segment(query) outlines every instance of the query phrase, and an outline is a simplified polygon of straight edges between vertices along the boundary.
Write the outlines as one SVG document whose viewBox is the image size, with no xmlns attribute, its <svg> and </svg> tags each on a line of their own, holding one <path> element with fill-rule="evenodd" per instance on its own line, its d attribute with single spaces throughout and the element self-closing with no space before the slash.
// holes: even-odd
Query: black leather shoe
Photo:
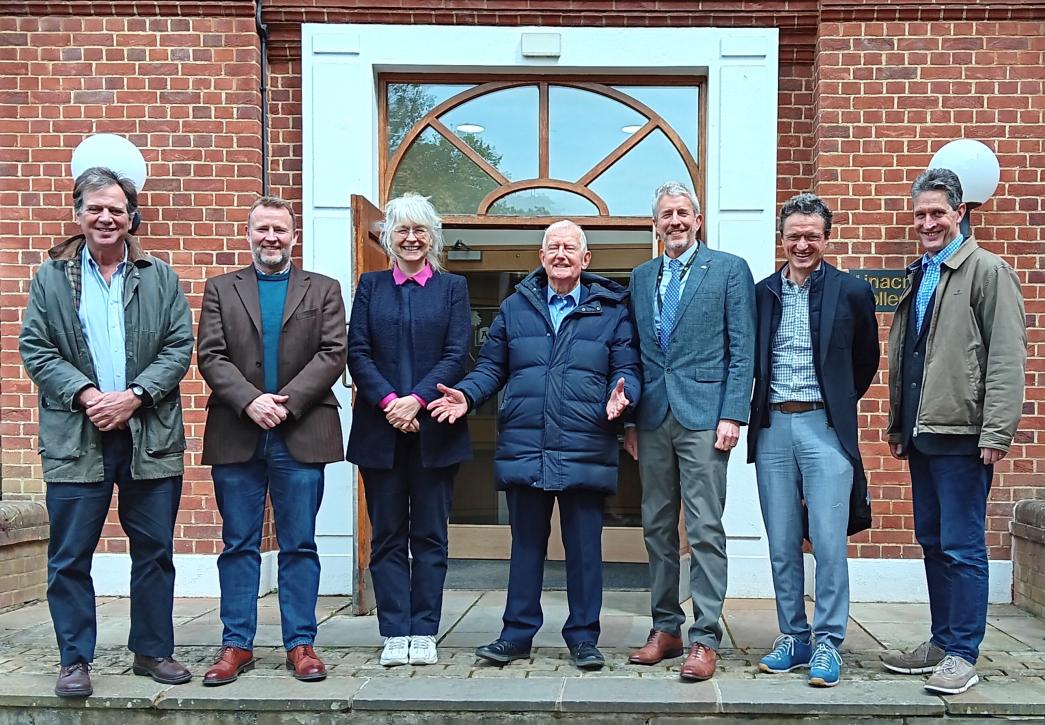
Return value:
<svg viewBox="0 0 1045 725">
<path fill-rule="evenodd" d="M 87 697 L 94 693 L 89 673 L 89 665 L 83 662 L 79 662 L 67 667 L 63 665 L 60 669 L 55 688 L 55 694 L 60 697 Z"/>
<path fill-rule="evenodd" d="M 480 658 L 499 665 L 504 665 L 518 659 L 524 659 L 530 657 L 531 649 L 529 645 L 523 645 L 506 640 L 499 639 L 490 644 L 478 647 L 475 655 Z"/>
<path fill-rule="evenodd" d="M 135 654 L 132 670 L 135 675 L 151 677 L 155 682 L 174 685 L 188 683 L 191 679 L 191 672 L 171 657 L 156 658 Z"/>
<path fill-rule="evenodd" d="M 572 662 L 580 669 L 595 671 L 600 670 L 605 664 L 605 658 L 594 642 L 586 641 L 578 644 L 570 648 Z"/>
</svg>

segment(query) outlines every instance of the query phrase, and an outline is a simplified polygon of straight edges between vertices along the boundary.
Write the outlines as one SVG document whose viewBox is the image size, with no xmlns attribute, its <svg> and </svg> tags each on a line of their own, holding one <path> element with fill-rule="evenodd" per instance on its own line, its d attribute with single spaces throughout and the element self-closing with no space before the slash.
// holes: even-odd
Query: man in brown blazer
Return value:
<svg viewBox="0 0 1045 725">
<path fill-rule="evenodd" d="M 315 613 L 320 574 L 314 525 L 323 495 L 325 463 L 342 460 L 343 448 L 337 401 L 331 388 L 346 367 L 345 309 L 338 281 L 297 267 L 289 260 L 298 235 L 291 205 L 273 196 L 256 200 L 248 213 L 247 236 L 253 256 L 253 265 L 206 281 L 198 335 L 198 368 L 213 392 L 208 401 L 202 463 L 212 465 L 216 501 L 223 520 L 223 551 L 218 560 L 223 630 L 221 655 L 204 677 L 204 685 L 226 684 L 254 665 L 252 646 L 256 629 L 260 571 L 260 549 L 266 492 L 272 501 L 278 546 L 278 584 L 283 640 L 288 653 L 285 666 L 301 681 L 325 679 L 325 667 L 313 649 L 317 628 Z"/>
</svg>

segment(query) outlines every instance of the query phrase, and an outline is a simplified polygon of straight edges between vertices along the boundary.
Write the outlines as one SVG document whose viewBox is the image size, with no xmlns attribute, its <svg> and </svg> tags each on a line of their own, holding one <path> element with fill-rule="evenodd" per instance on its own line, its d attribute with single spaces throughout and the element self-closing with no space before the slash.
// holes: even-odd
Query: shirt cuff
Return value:
<svg viewBox="0 0 1045 725">
<path fill-rule="evenodd" d="M 422 408 L 427 408 L 427 403 L 425 400 L 415 393 L 411 393 L 411 395 L 414 399 L 418 401 Z"/>
<path fill-rule="evenodd" d="M 382 398 L 379 404 L 379 409 L 384 410 L 387 406 L 387 405 L 393 401 L 398 397 L 397 393 L 393 392 Z"/>
</svg>

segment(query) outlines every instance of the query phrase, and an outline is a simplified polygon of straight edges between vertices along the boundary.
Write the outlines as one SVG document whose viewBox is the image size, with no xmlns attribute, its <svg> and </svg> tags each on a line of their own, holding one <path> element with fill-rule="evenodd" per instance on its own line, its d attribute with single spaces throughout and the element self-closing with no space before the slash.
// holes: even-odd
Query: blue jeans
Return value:
<svg viewBox="0 0 1045 725">
<path fill-rule="evenodd" d="M 46 502 L 50 523 L 50 537 L 48 545 L 48 603 L 60 651 L 62 666 L 93 661 L 97 636 L 95 594 L 91 574 L 92 561 L 110 505 L 115 484 L 119 486 L 118 511 L 120 522 L 129 539 L 131 562 L 130 585 L 130 628 L 127 647 L 137 654 L 152 657 L 172 656 L 174 645 L 172 614 L 175 577 L 173 558 L 173 532 L 182 490 L 182 476 L 148 480 L 134 480 L 131 476 L 132 443 L 130 433 L 125 430 L 102 433 L 104 481 L 96 483 L 53 483 L 47 485 Z"/>
<path fill-rule="evenodd" d="M 853 467 L 823 409 L 802 413 L 770 412 L 770 426 L 761 430 L 757 443 L 755 461 L 760 504 L 767 531 L 780 631 L 809 644 L 811 636 L 838 649 L 845 638 L 849 609 L 849 581 L 847 557 L 847 531 Z M 804 608 L 803 515 L 803 497 L 816 566 L 814 623 L 811 629 Z"/>
<path fill-rule="evenodd" d="M 924 455 L 911 445 L 909 452 L 915 531 L 916 537 L 923 550 L 930 606 L 932 641 L 949 654 L 958 656 L 975 665 L 985 631 L 988 599 L 988 562 L 985 535 L 986 504 L 991 485 L 993 466 L 984 465 L 978 454 L 956 455 Z"/>
<path fill-rule="evenodd" d="M 224 549 L 217 561 L 221 594 L 220 615 L 224 628 L 221 644 L 251 650 L 257 626 L 257 603 L 260 581 L 260 551 L 266 492 L 271 497 L 278 546 L 278 593 L 284 646 L 288 649 L 314 642 L 317 629 L 316 610 L 320 573 L 320 564 L 315 541 L 315 522 L 324 491 L 324 464 L 302 463 L 294 460 L 278 430 L 263 431 L 253 458 L 245 463 L 215 465 L 212 470 L 217 504 L 223 519 L 222 533 Z"/>
</svg>

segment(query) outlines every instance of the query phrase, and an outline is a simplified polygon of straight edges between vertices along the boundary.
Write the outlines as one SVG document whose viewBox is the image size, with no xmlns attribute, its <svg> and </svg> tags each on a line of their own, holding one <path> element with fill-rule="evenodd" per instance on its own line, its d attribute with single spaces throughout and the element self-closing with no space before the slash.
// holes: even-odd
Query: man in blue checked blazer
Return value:
<svg viewBox="0 0 1045 725">
<path fill-rule="evenodd" d="M 730 452 L 737 444 L 740 426 L 747 422 L 753 375 L 754 345 L 754 287 L 751 273 L 743 258 L 709 248 L 696 239 L 703 220 L 696 196 L 682 183 L 668 182 L 654 194 L 653 220 L 665 253 L 633 270 L 630 283 L 632 315 L 638 329 L 644 374 L 643 395 L 636 413 L 636 426 L 625 431 L 625 449 L 638 460 L 642 487 L 642 523 L 650 563 L 653 627 L 646 645 L 628 658 L 635 664 L 651 664 L 683 654 L 681 627 L 685 619 L 678 595 L 680 569 L 678 524 L 681 505 L 685 507 L 685 523 L 691 550 L 690 586 L 695 621 L 689 631 L 690 652 L 680 672 L 683 680 L 706 680 L 714 674 L 722 632 L 719 622 L 727 581 L 726 537 L 722 523 L 726 492 L 726 470 Z"/>
</svg>

